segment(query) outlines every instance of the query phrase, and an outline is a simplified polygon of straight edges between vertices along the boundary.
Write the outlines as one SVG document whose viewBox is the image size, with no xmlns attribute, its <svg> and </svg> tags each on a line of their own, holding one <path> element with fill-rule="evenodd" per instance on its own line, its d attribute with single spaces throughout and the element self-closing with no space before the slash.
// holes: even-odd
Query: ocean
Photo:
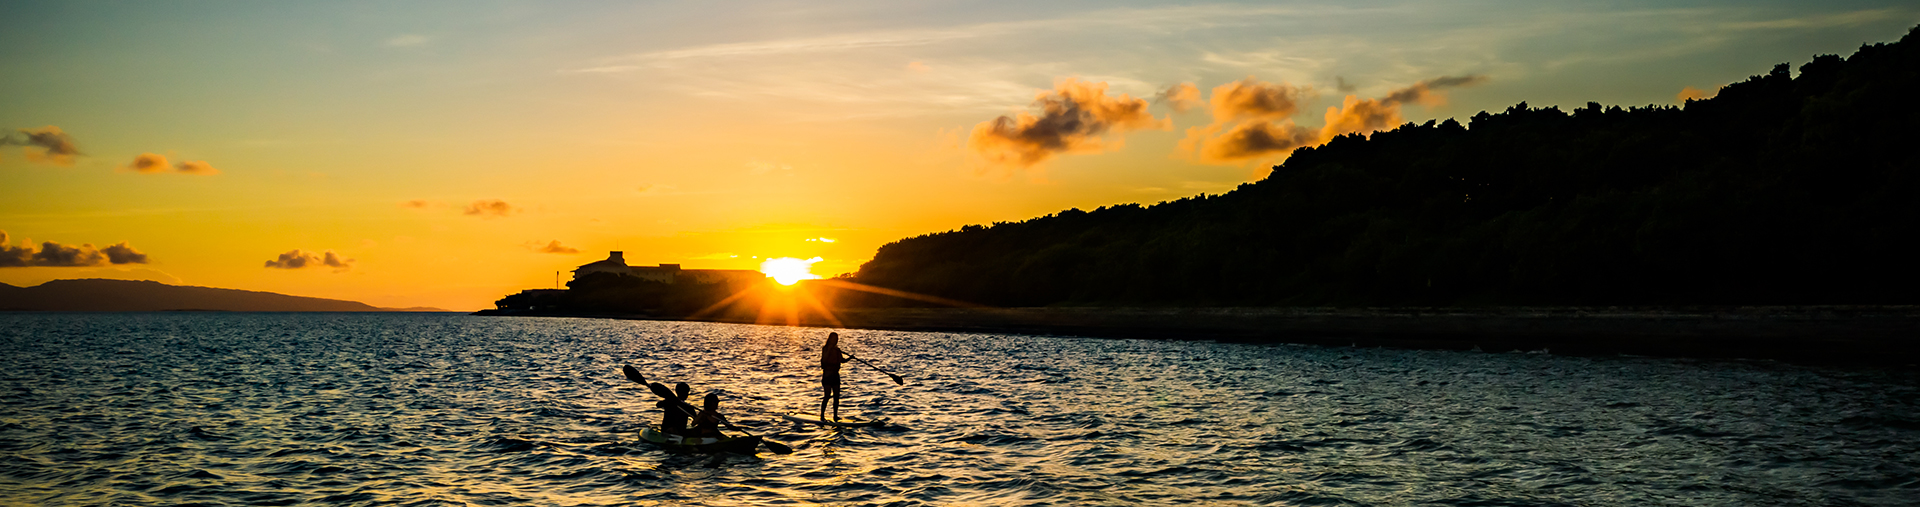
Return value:
<svg viewBox="0 0 1920 507">
<path fill-rule="evenodd" d="M 844 415 L 891 418 L 879 428 L 824 429 L 783 421 L 780 413 L 813 410 L 818 397 L 819 349 L 827 329 L 664 321 L 483 317 L 456 314 L 171 312 L 167 313 L 0 313 L 0 504 L 13 505 L 1366 505 L 1910 505 L 1920 502 L 1920 374 L 1909 370 L 1802 366 L 1764 361 L 1710 361 L 1628 357 L 1566 357 L 1526 351 L 1460 352 L 1040 336 L 841 330 L 843 348 L 907 380 L 902 386 L 862 363 L 846 363 Z M 696 397 L 718 392 L 725 412 L 741 428 L 796 448 L 793 454 L 676 454 L 639 442 L 636 432 L 659 417 L 654 395 L 620 375 L 631 364 L 651 380 L 690 383 Z"/>
</svg>

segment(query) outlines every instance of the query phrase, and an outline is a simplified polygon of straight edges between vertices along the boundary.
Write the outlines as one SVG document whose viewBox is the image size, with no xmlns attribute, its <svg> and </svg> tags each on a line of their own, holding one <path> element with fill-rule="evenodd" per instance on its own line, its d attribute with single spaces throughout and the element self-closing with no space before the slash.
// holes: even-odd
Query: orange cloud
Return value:
<svg viewBox="0 0 1920 507">
<path fill-rule="evenodd" d="M 1230 163 L 1270 153 L 1290 151 L 1295 148 L 1319 143 L 1318 134 L 1310 129 L 1294 124 L 1290 118 L 1299 111 L 1300 103 L 1311 95 L 1311 89 L 1282 83 L 1268 83 L 1250 77 L 1213 88 L 1208 103 L 1213 122 L 1205 127 L 1188 128 L 1185 136 L 1177 145 L 1180 152 L 1194 155 L 1205 163 Z"/>
<path fill-rule="evenodd" d="M 1214 88 L 1209 102 L 1214 121 L 1210 126 L 1189 128 L 1186 136 L 1178 145 L 1182 152 L 1196 155 L 1199 160 L 1210 163 L 1232 163 L 1276 153 L 1286 153 L 1300 147 L 1317 145 L 1343 134 L 1371 132 L 1390 128 L 1402 122 L 1400 106 L 1411 103 L 1432 106 L 1444 104 L 1445 98 L 1440 89 L 1474 85 L 1487 81 L 1483 75 L 1440 77 L 1419 82 L 1376 99 L 1364 99 L 1347 94 L 1341 106 L 1328 108 L 1324 116 L 1325 123 L 1318 131 L 1295 124 L 1291 118 L 1299 112 L 1299 105 L 1312 93 L 1309 88 L 1260 82 L 1251 77 Z"/>
<path fill-rule="evenodd" d="M 1172 86 L 1156 94 L 1155 101 L 1167 103 L 1176 113 L 1183 113 L 1204 105 L 1198 87 L 1191 83 L 1181 83 Z"/>
<path fill-rule="evenodd" d="M 154 173 L 167 171 L 170 166 L 169 162 L 166 157 L 157 154 L 149 153 L 142 153 L 136 157 L 126 168 L 133 171 L 143 173 Z"/>
<path fill-rule="evenodd" d="M 1207 129 L 1193 128 L 1189 130 L 1188 138 L 1181 141 L 1180 147 L 1185 150 L 1197 151 L 1201 160 L 1214 162 L 1242 160 L 1270 153 L 1285 152 L 1304 146 L 1316 145 L 1323 142 L 1318 131 L 1297 125 L 1288 120 L 1279 122 L 1259 121 L 1249 121 L 1235 125 L 1221 134 L 1217 134 L 1218 126 Z"/>
<path fill-rule="evenodd" d="M 1688 86 L 1682 89 L 1676 96 L 1676 100 L 1683 103 L 1693 100 L 1702 100 L 1710 98 L 1717 95 L 1718 89 L 1711 92 Z"/>
<path fill-rule="evenodd" d="M 1401 103 L 1384 99 L 1362 99 L 1348 94 L 1340 107 L 1329 107 L 1325 115 L 1325 124 L 1322 129 L 1322 137 L 1327 139 L 1347 133 L 1376 131 L 1402 123 L 1399 108 Z"/>
<path fill-rule="evenodd" d="M 1038 116 L 1022 112 L 1012 117 L 1004 116 L 975 125 L 967 144 L 977 154 L 992 163 L 1016 167 L 1027 167 L 1043 162 L 1056 154 L 1070 152 L 1095 152 L 1104 148 L 1103 137 L 1106 133 L 1146 129 L 1166 129 L 1172 127 L 1169 121 L 1157 120 L 1147 111 L 1148 101 L 1121 94 L 1114 98 L 1107 95 L 1107 84 L 1066 79 L 1057 84 L 1054 90 L 1037 94 L 1034 104 L 1041 109 Z"/>
<path fill-rule="evenodd" d="M 58 127 L 49 125 L 36 129 L 17 129 L 24 137 L 17 140 L 11 136 L 0 137 L 0 146 L 12 144 L 24 146 L 25 154 L 29 161 L 70 167 L 80 153 L 71 137 Z"/>
<path fill-rule="evenodd" d="M 205 161 L 184 161 L 174 166 L 178 172 L 183 174 L 204 175 L 213 175 L 221 173 Z"/>
<path fill-rule="evenodd" d="M 494 199 L 490 200 L 476 200 L 464 208 L 463 214 L 471 216 L 479 216 L 483 218 L 491 218 L 506 217 L 518 212 L 517 208 L 501 200 Z"/>
<path fill-rule="evenodd" d="M 1410 103 L 1421 104 L 1429 107 L 1445 104 L 1445 97 L 1438 91 L 1446 88 L 1471 86 L 1483 83 L 1488 79 L 1483 76 L 1470 75 L 1466 76 L 1446 76 L 1422 81 L 1411 86 L 1390 92 L 1386 97 L 1378 99 L 1361 99 L 1352 95 L 1346 96 L 1341 107 L 1329 107 L 1325 117 L 1326 123 L 1322 130 L 1322 141 L 1344 134 L 1372 132 L 1392 127 L 1401 123 L 1400 106 Z"/>
<path fill-rule="evenodd" d="M 33 248 L 29 239 L 17 247 L 10 245 L 10 238 L 5 231 L 0 231 L 0 267 L 84 267 L 114 264 L 147 264 L 148 256 L 136 250 L 124 241 L 99 250 L 89 243 L 76 247 L 62 245 L 53 241 L 44 242 L 38 251 Z"/>
<path fill-rule="evenodd" d="M 565 254 L 574 254 L 579 253 L 578 249 L 562 245 L 559 241 L 554 240 L 543 246 L 536 247 L 535 251 L 542 253 Z M 539 242 L 533 242 L 535 246 Z"/>
<path fill-rule="evenodd" d="M 412 209 L 424 209 L 438 205 L 438 203 L 422 199 L 416 199 L 403 202 L 398 206 L 403 208 Z"/>
<path fill-rule="evenodd" d="M 1264 83 L 1250 76 L 1245 79 L 1213 88 L 1210 100 L 1211 111 L 1216 122 L 1227 122 L 1240 119 L 1274 120 L 1288 118 L 1297 112 L 1301 101 L 1311 95 L 1311 88 L 1297 87 L 1283 83 L 1279 84 Z"/>
<path fill-rule="evenodd" d="M 343 258 L 330 249 L 322 253 L 307 252 L 299 249 L 295 249 L 278 255 L 276 259 L 265 262 L 265 268 L 286 269 L 300 269 L 308 267 L 332 267 L 336 273 L 350 270 L 354 260 Z"/>
<path fill-rule="evenodd" d="M 171 170 L 182 174 L 207 175 L 219 174 L 219 171 L 203 161 L 184 161 L 176 165 L 170 164 L 166 157 L 158 154 L 150 153 L 141 153 L 124 168 L 138 173 L 149 174 L 166 173 Z"/>
</svg>

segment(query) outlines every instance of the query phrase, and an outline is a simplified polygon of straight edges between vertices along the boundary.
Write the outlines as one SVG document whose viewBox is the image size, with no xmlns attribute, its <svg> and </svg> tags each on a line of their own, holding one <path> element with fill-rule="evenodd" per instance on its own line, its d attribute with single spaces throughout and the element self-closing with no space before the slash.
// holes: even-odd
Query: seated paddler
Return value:
<svg viewBox="0 0 1920 507">
<path fill-rule="evenodd" d="M 656 402 L 656 406 L 662 410 L 664 415 L 661 424 L 661 431 L 670 434 L 680 435 L 687 433 L 690 415 L 685 402 L 690 393 L 690 386 L 683 382 L 677 384 L 674 392 L 677 398 L 673 399 L 664 398 Z"/>
<path fill-rule="evenodd" d="M 698 415 L 692 420 L 692 428 L 688 431 L 688 436 L 707 438 L 717 438 L 725 436 L 719 431 L 722 416 L 718 413 L 719 397 L 716 393 L 710 393 L 703 399 L 703 406 Z"/>
</svg>

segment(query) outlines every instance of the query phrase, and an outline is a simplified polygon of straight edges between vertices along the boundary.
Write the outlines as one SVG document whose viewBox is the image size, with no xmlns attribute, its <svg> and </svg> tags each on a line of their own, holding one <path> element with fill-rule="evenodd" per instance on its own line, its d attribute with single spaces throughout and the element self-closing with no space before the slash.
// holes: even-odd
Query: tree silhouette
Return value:
<svg viewBox="0 0 1920 507">
<path fill-rule="evenodd" d="M 1914 49 L 1917 27 L 1896 43 L 1863 46 L 1853 56 L 1818 55 L 1794 76 L 1786 64 L 1721 89 L 1716 97 L 1674 106 L 1606 107 L 1590 102 L 1571 112 L 1521 103 L 1498 113 L 1477 113 L 1464 125 L 1452 119 L 1335 138 L 1323 145 L 1298 149 L 1266 178 L 1218 196 L 1201 195 L 1147 206 L 1128 204 L 1085 211 L 1073 209 L 1024 221 L 976 225 L 887 243 L 855 276 L 860 283 L 991 305 L 1461 305 L 1494 304 L 1783 304 L 1916 303 L 1920 236 L 1920 160 L 1911 146 L 1920 130 L 1920 114 L 1903 102 L 1920 89 L 1920 50 Z"/>
</svg>

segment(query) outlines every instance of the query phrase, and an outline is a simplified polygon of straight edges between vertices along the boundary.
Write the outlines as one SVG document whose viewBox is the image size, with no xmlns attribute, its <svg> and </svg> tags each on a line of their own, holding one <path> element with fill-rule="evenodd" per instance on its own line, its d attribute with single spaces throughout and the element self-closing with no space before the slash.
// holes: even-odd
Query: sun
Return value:
<svg viewBox="0 0 1920 507">
<path fill-rule="evenodd" d="M 810 272 L 811 265 L 824 259 L 817 257 L 809 259 L 802 259 L 787 257 L 769 258 L 762 262 L 759 271 L 772 278 L 778 283 L 789 286 L 793 285 L 803 280 L 824 278 Z"/>
</svg>

